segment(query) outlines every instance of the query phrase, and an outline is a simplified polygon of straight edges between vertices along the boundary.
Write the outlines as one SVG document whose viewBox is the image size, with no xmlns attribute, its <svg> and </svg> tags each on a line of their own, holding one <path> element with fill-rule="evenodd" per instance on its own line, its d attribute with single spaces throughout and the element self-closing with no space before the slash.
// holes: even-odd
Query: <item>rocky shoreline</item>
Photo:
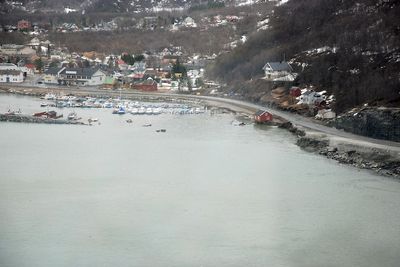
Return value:
<svg viewBox="0 0 400 267">
<path fill-rule="evenodd" d="M 391 177 L 400 178 L 400 157 L 398 153 L 392 153 L 386 150 L 377 148 L 371 148 L 354 144 L 350 144 L 345 142 L 341 143 L 332 142 L 328 136 L 314 135 L 299 136 L 296 144 L 302 149 L 308 152 L 316 153 L 338 162 L 341 164 L 351 165 L 357 168 L 371 170 L 382 175 Z"/>
</svg>

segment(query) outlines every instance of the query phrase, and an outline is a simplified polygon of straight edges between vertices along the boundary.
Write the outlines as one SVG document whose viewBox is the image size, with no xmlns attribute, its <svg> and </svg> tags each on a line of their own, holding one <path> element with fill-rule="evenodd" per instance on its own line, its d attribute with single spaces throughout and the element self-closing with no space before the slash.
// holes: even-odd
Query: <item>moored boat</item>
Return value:
<svg viewBox="0 0 400 267">
<path fill-rule="evenodd" d="M 145 113 L 148 115 L 152 115 L 153 113 L 153 109 L 149 107 L 150 108 L 147 108 Z"/>
<path fill-rule="evenodd" d="M 130 111 L 130 113 L 134 115 L 138 114 L 138 109 L 136 108 L 132 108 Z"/>
<path fill-rule="evenodd" d="M 117 114 L 122 115 L 126 113 L 126 112 L 125 108 L 121 106 L 118 110 L 117 113 Z"/>
<path fill-rule="evenodd" d="M 76 120 L 77 118 L 77 114 L 74 112 L 72 112 L 68 114 L 68 120 Z"/>
</svg>

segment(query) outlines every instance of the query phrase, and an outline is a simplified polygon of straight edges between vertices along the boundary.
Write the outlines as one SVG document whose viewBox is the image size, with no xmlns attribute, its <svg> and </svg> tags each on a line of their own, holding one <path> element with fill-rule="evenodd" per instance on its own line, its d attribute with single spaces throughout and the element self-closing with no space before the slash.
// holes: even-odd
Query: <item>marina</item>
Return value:
<svg viewBox="0 0 400 267">
<path fill-rule="evenodd" d="M 42 102 L 41 107 L 73 108 L 99 108 L 112 109 L 113 114 L 123 115 L 127 113 L 134 115 L 149 115 L 172 114 L 178 114 L 182 115 L 191 114 L 201 114 L 206 112 L 207 108 L 201 105 L 201 103 L 189 104 L 146 102 L 133 101 L 119 98 L 107 98 L 109 99 L 90 97 L 77 97 L 72 95 L 68 96 L 57 96 L 54 94 L 47 94 L 41 98 L 47 100 L 47 102 Z"/>
</svg>

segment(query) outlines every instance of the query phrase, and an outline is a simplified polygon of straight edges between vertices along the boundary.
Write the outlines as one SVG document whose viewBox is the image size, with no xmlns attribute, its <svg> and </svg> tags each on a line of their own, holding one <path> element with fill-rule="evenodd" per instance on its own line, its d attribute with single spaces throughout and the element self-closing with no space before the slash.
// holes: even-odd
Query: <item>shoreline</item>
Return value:
<svg viewBox="0 0 400 267">
<path fill-rule="evenodd" d="M 329 127 L 309 124 L 314 128 L 308 127 L 309 119 L 303 117 L 303 126 L 297 115 L 290 119 L 290 114 L 285 114 L 280 111 L 275 111 L 265 107 L 251 103 L 236 100 L 206 96 L 200 96 L 179 94 L 161 93 L 147 93 L 132 91 L 109 91 L 109 89 L 99 89 L 91 88 L 87 89 L 79 88 L 40 88 L 9 86 L 0 86 L 0 92 L 23 95 L 40 97 L 49 92 L 67 93 L 79 96 L 110 97 L 122 97 L 128 99 L 132 99 L 146 101 L 195 101 L 198 103 L 203 102 L 210 106 L 228 110 L 236 114 L 243 114 L 250 118 L 259 109 L 264 109 L 272 113 L 279 123 L 277 127 L 285 129 L 293 133 L 297 138 L 296 144 L 303 150 L 321 155 L 334 160 L 342 164 L 351 165 L 359 169 L 365 169 L 373 171 L 378 174 L 388 177 L 400 178 L 400 143 L 374 139 L 358 136 L 332 128 L 331 131 L 319 131 L 318 128 L 324 129 Z"/>
</svg>

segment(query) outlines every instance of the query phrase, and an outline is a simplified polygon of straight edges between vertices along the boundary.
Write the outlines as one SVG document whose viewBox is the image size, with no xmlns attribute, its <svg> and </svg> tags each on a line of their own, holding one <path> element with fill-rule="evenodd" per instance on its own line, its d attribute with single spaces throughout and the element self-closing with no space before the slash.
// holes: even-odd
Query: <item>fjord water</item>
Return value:
<svg viewBox="0 0 400 267">
<path fill-rule="evenodd" d="M 285 131 L 275 128 L 260 129 L 251 125 L 240 127 L 232 125 L 233 115 L 166 115 L 154 116 L 112 115 L 109 109 L 75 109 L 79 116 L 99 118 L 101 125 L 89 126 L 0 123 L 0 266 L 190 266 L 400 266 L 400 185 L 398 181 L 339 164 L 319 156 L 301 151 L 295 144 L 295 138 Z M 39 110 L 40 99 L 0 95 L 0 111 L 19 108 L 28 113 Z M 167 128 L 167 133 L 156 133 L 159 128 Z M 141 127 L 146 122 L 152 123 L 153 127 Z M 133 119 L 132 125 L 125 122 L 126 118 Z M 63 109 L 64 117 L 71 110 Z"/>
</svg>

